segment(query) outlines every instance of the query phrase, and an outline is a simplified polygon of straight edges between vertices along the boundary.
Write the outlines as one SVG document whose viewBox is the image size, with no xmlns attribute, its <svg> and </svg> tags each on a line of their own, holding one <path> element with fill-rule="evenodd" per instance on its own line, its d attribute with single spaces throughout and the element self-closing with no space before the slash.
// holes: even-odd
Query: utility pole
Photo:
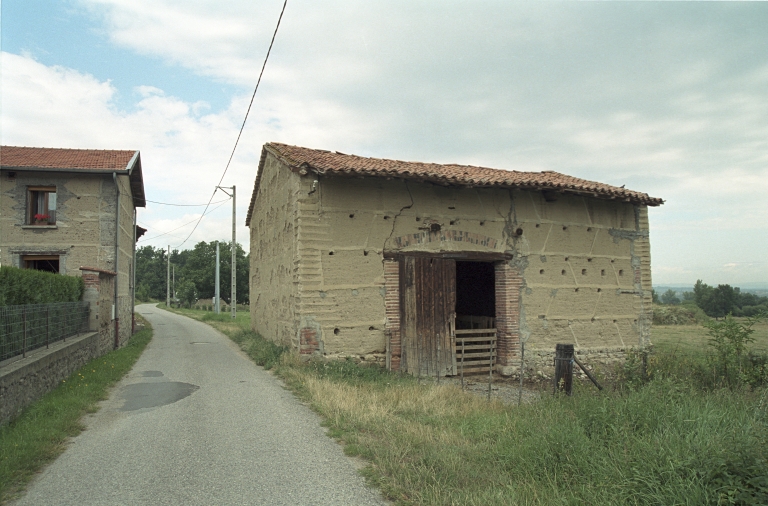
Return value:
<svg viewBox="0 0 768 506">
<path fill-rule="evenodd" d="M 231 187 L 223 187 L 217 186 L 217 188 L 222 190 L 226 194 L 231 197 L 233 201 L 232 214 L 232 242 L 231 249 L 232 257 L 231 264 L 232 262 L 231 273 L 231 311 L 232 319 L 236 319 L 236 236 L 236 188 L 234 185 Z M 231 189 L 232 193 L 231 195 L 224 190 L 227 189 Z"/>
<path fill-rule="evenodd" d="M 220 248 L 219 243 L 220 242 L 216 241 L 216 254 L 215 277 L 215 303 L 214 301 L 215 309 L 215 313 L 218 314 L 220 313 Z"/>
<path fill-rule="evenodd" d="M 237 299 L 236 294 L 236 188 L 233 184 L 232 191 L 232 198 L 233 202 L 232 213 L 232 265 L 231 288 L 231 311 L 232 319 L 236 319 L 236 303 Z"/>
<path fill-rule="evenodd" d="M 166 308 L 170 308 L 170 245 L 168 245 L 167 266 L 167 285 L 166 304 Z"/>
<path fill-rule="evenodd" d="M 175 265 L 173 265 L 172 268 L 172 293 L 173 299 L 176 299 L 175 284 Z"/>
</svg>

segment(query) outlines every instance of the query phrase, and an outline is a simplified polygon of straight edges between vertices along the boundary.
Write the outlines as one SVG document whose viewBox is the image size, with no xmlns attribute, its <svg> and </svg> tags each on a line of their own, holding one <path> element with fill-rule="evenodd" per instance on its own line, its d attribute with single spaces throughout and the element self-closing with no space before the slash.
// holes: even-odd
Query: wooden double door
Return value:
<svg viewBox="0 0 768 506">
<path fill-rule="evenodd" d="M 401 321 L 404 370 L 411 374 L 423 376 L 436 376 L 455 375 L 457 371 L 455 341 L 456 277 L 456 263 L 454 259 L 432 257 L 404 256 L 400 260 L 401 304 Z"/>
</svg>

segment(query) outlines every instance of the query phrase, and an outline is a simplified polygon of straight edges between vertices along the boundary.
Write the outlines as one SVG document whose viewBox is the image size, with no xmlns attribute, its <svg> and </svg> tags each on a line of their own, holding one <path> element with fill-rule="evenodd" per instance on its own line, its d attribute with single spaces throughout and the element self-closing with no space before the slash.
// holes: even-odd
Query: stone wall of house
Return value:
<svg viewBox="0 0 768 506">
<path fill-rule="evenodd" d="M 298 350 L 299 338 L 297 333 L 296 308 L 299 286 L 297 277 L 299 266 L 297 256 L 297 210 L 303 198 L 299 193 L 299 177 L 285 169 L 278 170 L 279 162 L 271 157 L 266 160 L 261 178 L 260 190 L 250 222 L 250 307 L 252 328 L 262 335 L 285 345 L 291 345 Z M 305 266 L 313 266 L 313 260 L 305 256 L 301 259 Z M 305 222 L 305 239 L 312 229 L 311 223 Z"/>
</svg>

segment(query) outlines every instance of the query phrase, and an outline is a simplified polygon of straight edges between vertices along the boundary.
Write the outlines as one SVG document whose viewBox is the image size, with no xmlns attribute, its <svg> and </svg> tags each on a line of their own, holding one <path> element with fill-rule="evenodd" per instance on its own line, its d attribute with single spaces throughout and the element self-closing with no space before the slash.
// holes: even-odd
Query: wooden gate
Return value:
<svg viewBox="0 0 768 506">
<path fill-rule="evenodd" d="M 456 267 L 455 260 L 441 258 L 405 256 L 400 263 L 403 354 L 404 370 L 412 374 L 428 376 L 438 376 L 453 375 L 457 374 L 455 342 L 452 337 L 455 301 Z"/>
</svg>

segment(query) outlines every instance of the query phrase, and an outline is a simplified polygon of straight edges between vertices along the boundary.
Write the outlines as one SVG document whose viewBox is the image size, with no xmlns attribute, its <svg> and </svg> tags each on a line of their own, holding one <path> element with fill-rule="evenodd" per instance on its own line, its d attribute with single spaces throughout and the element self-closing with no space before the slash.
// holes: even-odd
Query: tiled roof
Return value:
<svg viewBox="0 0 768 506">
<path fill-rule="evenodd" d="M 136 151 L 132 150 L 104 150 L 26 147 L 8 146 L 1 146 L 0 151 L 0 163 L 3 167 L 24 168 L 112 170 L 126 170 Z"/>
<path fill-rule="evenodd" d="M 583 195 L 596 198 L 621 201 L 656 206 L 663 204 L 663 199 L 651 197 L 647 194 L 602 183 L 582 179 L 551 171 L 535 172 L 525 172 L 455 164 L 440 164 L 371 158 L 328 151 L 300 147 L 277 143 L 267 143 L 264 147 L 247 220 L 250 219 L 266 154 L 269 151 L 294 171 L 301 174 L 312 173 L 327 176 L 365 176 L 406 179 L 445 185 L 473 187 L 498 187 Z"/>
<path fill-rule="evenodd" d="M 146 207 L 140 153 L 133 150 L 106 150 L 84 149 L 0 146 L 0 167 L 7 170 L 54 171 L 76 172 L 83 171 L 91 171 L 99 173 L 117 171 L 128 171 L 130 176 L 130 184 L 135 207 Z"/>
</svg>

